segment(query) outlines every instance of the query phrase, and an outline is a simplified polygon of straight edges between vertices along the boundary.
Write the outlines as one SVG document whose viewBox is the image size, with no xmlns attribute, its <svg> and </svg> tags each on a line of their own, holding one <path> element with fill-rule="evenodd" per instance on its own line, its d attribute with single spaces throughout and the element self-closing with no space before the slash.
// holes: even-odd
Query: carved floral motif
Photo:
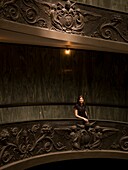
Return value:
<svg viewBox="0 0 128 170">
<path fill-rule="evenodd" d="M 115 15 L 114 13 L 110 19 L 110 21 L 106 21 L 106 18 L 103 24 L 101 24 L 101 25 L 97 31 L 92 35 L 95 37 L 101 37 L 105 39 L 111 40 L 118 41 L 121 39 L 126 42 L 128 42 L 128 31 L 127 27 L 128 25 L 125 25 L 124 28 L 120 28 L 120 27 L 123 22 L 123 17 L 122 19 L 121 15 Z"/>
<path fill-rule="evenodd" d="M 77 150 L 93 150 L 97 149 L 103 150 L 101 149 L 112 150 L 119 150 L 128 151 L 128 135 L 126 127 L 122 130 L 116 128 L 96 125 L 87 129 L 83 125 L 75 124 L 77 125 L 65 126 L 61 126 L 54 127 L 50 122 L 48 123 L 44 123 L 34 124 L 32 125 L 29 123 L 25 125 L 17 126 L 19 125 L 13 125 L 8 127 L 4 127 L 0 129 L 0 166 L 6 165 L 6 164 L 24 159 L 29 157 L 52 152 L 66 151 Z"/>
<path fill-rule="evenodd" d="M 39 0 L 29 0 L 31 1 L 25 0 L 1 0 L 0 3 L 0 18 L 5 20 L 9 20 L 15 22 L 17 22 L 23 24 L 27 24 L 35 27 L 39 27 L 66 33 L 82 35 L 83 36 L 95 37 L 100 38 L 107 40 L 120 41 L 124 42 L 128 42 L 128 19 L 127 14 L 119 12 L 114 11 L 110 11 L 92 7 L 91 6 L 89 7 L 83 4 L 74 3 L 69 0 L 65 1 L 57 1 L 54 3 L 47 2 Z"/>
</svg>

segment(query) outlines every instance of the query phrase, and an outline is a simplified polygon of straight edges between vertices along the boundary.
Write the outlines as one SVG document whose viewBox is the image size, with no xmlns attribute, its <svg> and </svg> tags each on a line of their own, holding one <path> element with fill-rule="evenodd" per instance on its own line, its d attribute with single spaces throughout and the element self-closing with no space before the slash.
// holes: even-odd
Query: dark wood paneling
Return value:
<svg viewBox="0 0 128 170">
<path fill-rule="evenodd" d="M 127 121 L 128 119 L 127 113 L 128 101 L 128 81 L 127 77 L 128 73 L 128 58 L 126 54 L 95 51 L 79 50 L 71 50 L 71 55 L 67 57 L 64 53 L 64 49 L 48 47 L 16 44 L 8 44 L 0 43 L 0 108 L 0 121 L 2 122 L 37 119 L 48 118 L 63 118 L 74 117 L 72 110 L 73 106 L 76 101 L 78 95 L 81 94 L 86 95 L 87 99 L 87 104 L 89 107 L 89 113 L 91 118 L 99 119 L 101 118 Z"/>
</svg>

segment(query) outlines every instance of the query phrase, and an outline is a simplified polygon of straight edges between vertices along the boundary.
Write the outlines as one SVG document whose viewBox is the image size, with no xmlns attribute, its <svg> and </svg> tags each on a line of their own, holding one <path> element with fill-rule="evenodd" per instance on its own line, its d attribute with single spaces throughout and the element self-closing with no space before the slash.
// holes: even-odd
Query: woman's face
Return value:
<svg viewBox="0 0 128 170">
<path fill-rule="evenodd" d="M 80 104 L 83 104 L 84 102 L 83 96 L 82 98 L 81 96 L 79 100 Z"/>
</svg>

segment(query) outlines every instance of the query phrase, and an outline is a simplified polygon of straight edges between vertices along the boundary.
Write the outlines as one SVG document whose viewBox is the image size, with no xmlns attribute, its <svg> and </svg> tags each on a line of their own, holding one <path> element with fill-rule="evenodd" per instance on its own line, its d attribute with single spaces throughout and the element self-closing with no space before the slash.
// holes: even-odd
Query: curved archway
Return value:
<svg viewBox="0 0 128 170">
<path fill-rule="evenodd" d="M 59 152 L 48 154 L 36 156 L 26 159 L 4 166 L 3 166 L 1 170 L 18 170 L 16 169 L 25 170 L 33 170 L 33 168 L 41 168 L 44 164 L 46 167 L 49 163 L 49 166 L 53 165 L 51 166 L 58 164 L 56 163 L 61 163 L 66 166 L 68 162 L 68 165 L 73 162 L 77 165 L 78 165 L 77 162 L 79 162 L 86 159 L 89 160 L 97 160 L 101 162 L 102 162 L 101 159 L 104 160 L 110 160 L 108 163 L 111 161 L 112 161 L 120 163 L 120 161 L 126 162 L 127 160 L 128 162 L 128 153 L 123 152 L 119 151 L 114 151 L 108 150 L 110 151 L 100 150 L 96 150 L 90 151 L 90 150 L 88 151 L 73 151 Z M 94 164 L 90 165 L 93 166 L 93 165 Z M 55 163 L 57 164 L 54 164 Z"/>
<path fill-rule="evenodd" d="M 97 167 L 100 170 L 102 170 L 104 168 L 110 168 L 110 165 L 114 165 L 115 169 L 117 166 L 117 168 L 121 165 L 126 166 L 127 164 L 127 160 L 122 159 L 108 158 L 84 158 L 86 159 L 82 158 L 84 159 L 78 159 L 68 160 L 53 162 L 40 165 L 36 166 L 26 169 L 27 170 L 34 170 L 38 169 L 39 170 L 48 169 L 48 170 L 52 169 L 61 170 L 59 169 L 63 170 L 71 168 L 76 169 L 85 168 L 83 169 L 87 168 L 85 169 L 89 168 L 92 169 Z"/>
</svg>

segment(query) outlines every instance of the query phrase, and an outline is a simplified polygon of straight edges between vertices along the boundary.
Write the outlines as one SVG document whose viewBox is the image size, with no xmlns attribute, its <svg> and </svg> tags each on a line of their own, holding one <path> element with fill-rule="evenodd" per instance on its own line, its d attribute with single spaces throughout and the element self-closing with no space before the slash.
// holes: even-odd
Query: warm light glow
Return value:
<svg viewBox="0 0 128 170">
<path fill-rule="evenodd" d="M 65 53 L 66 55 L 70 55 L 70 51 L 71 53 L 70 49 L 65 49 Z"/>
</svg>

